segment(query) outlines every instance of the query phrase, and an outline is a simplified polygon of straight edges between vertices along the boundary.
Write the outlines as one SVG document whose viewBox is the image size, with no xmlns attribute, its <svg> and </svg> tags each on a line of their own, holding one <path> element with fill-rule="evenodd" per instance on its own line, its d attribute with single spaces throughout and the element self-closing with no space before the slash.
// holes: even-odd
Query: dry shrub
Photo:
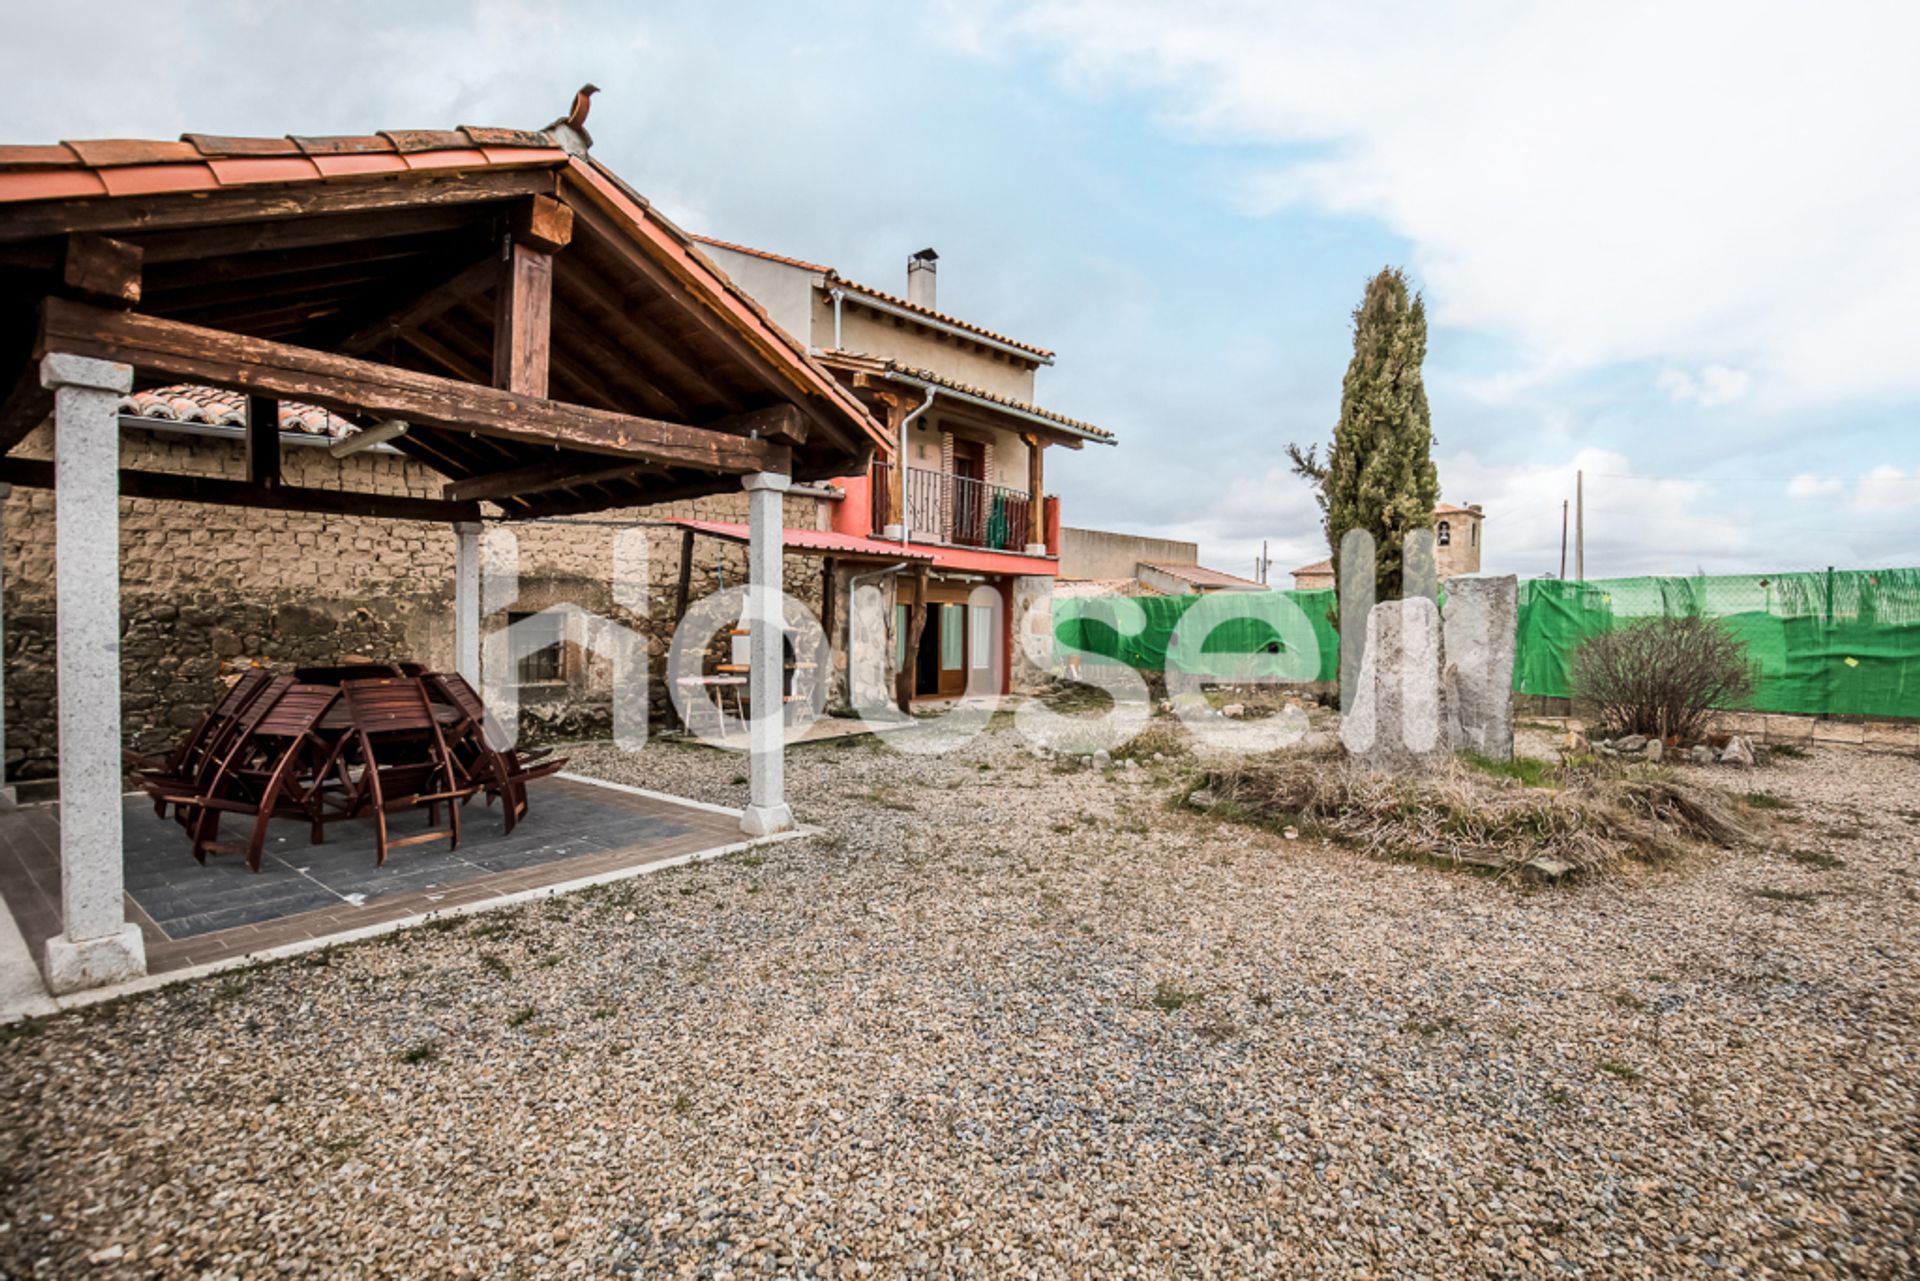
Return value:
<svg viewBox="0 0 1920 1281">
<path fill-rule="evenodd" d="M 1317 756 L 1281 755 L 1252 759 L 1210 772 L 1205 783 L 1217 812 L 1271 824 L 1289 824 L 1376 856 L 1429 861 L 1510 875 L 1524 871 L 1553 875 L 1552 861 L 1568 865 L 1563 874 L 1593 875 L 1624 859 L 1651 862 L 1677 856 L 1696 843 L 1731 846 L 1751 838 L 1725 794 L 1692 786 L 1653 767 L 1562 772 L 1555 788 L 1525 787 L 1510 779 L 1495 778 L 1452 761 L 1427 776 L 1372 775 L 1335 754 Z"/>
<path fill-rule="evenodd" d="M 1571 676 L 1574 697 L 1595 704 L 1598 723 L 1618 732 L 1685 741 L 1695 740 L 1712 710 L 1740 706 L 1752 691 L 1755 670 L 1744 645 L 1718 620 L 1697 616 L 1650 618 L 1588 638 L 1574 653 Z"/>
</svg>

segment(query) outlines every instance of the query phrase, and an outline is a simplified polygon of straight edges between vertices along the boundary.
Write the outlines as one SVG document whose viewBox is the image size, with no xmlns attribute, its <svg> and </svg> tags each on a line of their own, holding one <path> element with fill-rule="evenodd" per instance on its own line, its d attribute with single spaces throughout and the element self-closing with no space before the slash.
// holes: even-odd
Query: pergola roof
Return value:
<svg viewBox="0 0 1920 1281">
<path fill-rule="evenodd" d="M 230 138 L 191 134 L 176 142 L 114 140 L 0 148 L 0 454 L 13 449 L 49 412 L 35 366 L 40 354 L 58 350 L 133 364 L 137 390 L 186 382 L 228 388 L 269 403 L 296 400 L 363 422 L 402 419 L 409 430 L 393 443 L 449 478 L 438 504 L 415 499 L 391 514 L 433 518 L 481 515 L 483 501 L 512 518 L 583 512 L 737 490 L 741 473 L 774 469 L 804 480 L 856 473 L 890 442 L 859 401 L 645 200 L 585 153 L 584 112 L 543 132 L 475 127 L 338 137 Z M 0 479 L 40 484 L 45 465 L 0 458 Z M 183 496 L 242 502 L 244 494 L 200 486 Z M 133 487 L 122 492 L 165 491 L 152 477 Z"/>
</svg>

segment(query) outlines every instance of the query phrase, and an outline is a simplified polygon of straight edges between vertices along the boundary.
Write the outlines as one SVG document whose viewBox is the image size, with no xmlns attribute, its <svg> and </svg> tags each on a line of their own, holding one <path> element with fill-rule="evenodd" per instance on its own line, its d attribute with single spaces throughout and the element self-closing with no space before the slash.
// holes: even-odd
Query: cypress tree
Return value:
<svg viewBox="0 0 1920 1281">
<path fill-rule="evenodd" d="M 1318 448 L 1287 447 L 1295 471 L 1315 484 L 1338 581 L 1340 540 L 1352 527 L 1370 530 L 1376 544 L 1376 601 L 1401 598 L 1403 550 L 1408 531 L 1431 527 L 1438 494 L 1437 473 L 1431 457 L 1432 437 L 1429 409 L 1422 378 L 1427 333 L 1423 300 L 1410 292 L 1401 270 L 1387 267 L 1368 283 L 1362 302 L 1353 314 L 1353 355 L 1344 380 L 1341 413 L 1325 463 L 1318 458 Z"/>
</svg>

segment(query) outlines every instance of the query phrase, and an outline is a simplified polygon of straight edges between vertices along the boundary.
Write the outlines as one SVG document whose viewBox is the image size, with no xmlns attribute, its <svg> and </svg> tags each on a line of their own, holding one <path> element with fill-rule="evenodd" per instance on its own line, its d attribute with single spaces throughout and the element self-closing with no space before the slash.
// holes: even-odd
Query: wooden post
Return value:
<svg viewBox="0 0 1920 1281">
<path fill-rule="evenodd" d="M 279 485 L 282 479 L 280 441 L 279 402 L 275 398 L 251 395 L 246 398 L 245 451 L 248 481 L 252 484 L 274 487 Z"/>
<path fill-rule="evenodd" d="M 675 617 L 675 626 L 684 617 L 689 606 L 695 533 L 691 528 L 683 530 L 677 590 L 677 601 Z"/>
<path fill-rule="evenodd" d="M 896 697 L 899 710 L 904 714 L 911 714 L 911 703 L 915 688 L 918 651 L 926 621 L 926 604 L 929 569 L 924 563 L 919 569 L 914 581 L 914 589 L 908 613 L 907 642 L 901 670 L 896 676 Z"/>
<path fill-rule="evenodd" d="M 901 445 L 888 475 L 886 520 L 882 532 L 892 531 L 893 536 L 902 537 L 908 532 L 905 479 L 908 464 L 907 449 Z M 890 439 L 899 442 L 901 422 L 907 411 L 903 400 L 895 397 L 889 407 L 887 422 Z"/>
<path fill-rule="evenodd" d="M 1046 549 L 1044 525 L 1044 443 L 1037 435 L 1029 434 L 1022 437 L 1028 448 L 1028 474 L 1029 508 L 1027 536 L 1023 551 L 1031 556 L 1045 554 Z"/>
<path fill-rule="evenodd" d="M 546 399 L 549 380 L 552 254 L 511 238 L 505 242 L 496 297 L 493 367 L 494 387 Z"/>
</svg>

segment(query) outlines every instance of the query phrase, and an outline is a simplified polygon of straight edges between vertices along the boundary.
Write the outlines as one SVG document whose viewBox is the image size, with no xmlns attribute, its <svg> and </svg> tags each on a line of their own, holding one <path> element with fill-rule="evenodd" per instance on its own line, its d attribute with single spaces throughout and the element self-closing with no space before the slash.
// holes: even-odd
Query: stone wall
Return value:
<svg viewBox="0 0 1920 1281">
<path fill-rule="evenodd" d="M 252 664 L 281 671 L 358 656 L 451 667 L 454 536 L 449 526 L 122 498 L 120 505 L 123 721 L 127 745 L 140 751 L 163 750 L 216 698 L 223 677 Z M 483 632 L 505 626 L 509 616 L 568 602 L 640 630 L 649 638 L 653 727 L 665 727 L 664 655 L 674 625 L 682 531 L 640 522 L 692 517 L 745 522 L 743 493 L 598 515 L 568 524 L 504 525 L 518 544 L 519 597 L 483 618 Z M 53 492 L 16 487 L 4 505 L 6 764 L 9 779 L 46 778 L 56 773 Z M 522 722 L 535 737 L 604 733 L 611 719 L 611 664 L 568 637 L 561 681 L 522 691 Z M 444 477 L 398 454 L 367 452 L 336 461 L 324 448 L 284 448 L 283 473 L 290 485 L 438 497 Z M 238 440 L 129 430 L 122 435 L 123 467 L 242 478 L 245 460 Z M 646 528 L 649 590 L 639 610 L 613 601 L 613 547 L 621 528 Z M 693 596 L 745 580 L 746 546 L 708 537 L 694 539 Z M 787 556 L 787 590 L 818 612 L 822 603 L 819 559 Z M 789 495 L 786 525 L 826 529 L 826 502 Z M 51 428 L 42 428 L 18 448 L 22 457 L 51 457 Z"/>
</svg>

